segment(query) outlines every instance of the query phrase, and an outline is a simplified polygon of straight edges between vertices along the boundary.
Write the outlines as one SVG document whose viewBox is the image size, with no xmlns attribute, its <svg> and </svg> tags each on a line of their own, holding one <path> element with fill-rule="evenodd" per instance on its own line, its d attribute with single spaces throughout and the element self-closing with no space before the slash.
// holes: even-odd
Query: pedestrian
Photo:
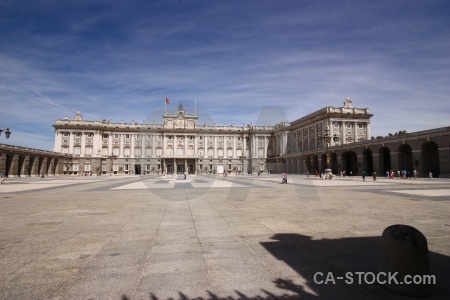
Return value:
<svg viewBox="0 0 450 300">
<path fill-rule="evenodd" d="M 287 184 L 287 174 L 285 173 L 283 173 L 282 178 L 282 182 L 280 183 L 284 184 L 282 183 Z"/>
<path fill-rule="evenodd" d="M 372 173 L 373 179 L 373 181 L 376 181 L 376 173 L 375 169 Z"/>
<path fill-rule="evenodd" d="M 306 171 L 307 177 L 309 177 L 309 170 Z"/>
<path fill-rule="evenodd" d="M 318 177 L 319 173 L 318 175 L 318 170 L 316 170 L 315 173 L 315 177 Z"/>
<path fill-rule="evenodd" d="M 185 171 L 184 174 L 184 179 L 186 179 L 187 175 L 187 171 Z"/>
<path fill-rule="evenodd" d="M 365 181 L 366 171 L 364 170 L 363 169 L 362 174 L 363 181 Z"/>
<path fill-rule="evenodd" d="M 385 179 L 389 179 L 389 170 L 387 170 L 386 173 L 385 177 L 387 178 Z"/>
<path fill-rule="evenodd" d="M 413 172 L 414 179 L 418 178 L 417 177 L 417 173 L 418 175 L 416 168 Z"/>
<path fill-rule="evenodd" d="M 431 171 L 429 173 L 428 179 L 433 179 L 433 175 Z"/>
<path fill-rule="evenodd" d="M 44 178 L 44 173 L 42 171 L 41 178 Z"/>
<path fill-rule="evenodd" d="M 352 171 L 350 171 L 350 173 L 349 177 L 353 177 Z"/>
</svg>

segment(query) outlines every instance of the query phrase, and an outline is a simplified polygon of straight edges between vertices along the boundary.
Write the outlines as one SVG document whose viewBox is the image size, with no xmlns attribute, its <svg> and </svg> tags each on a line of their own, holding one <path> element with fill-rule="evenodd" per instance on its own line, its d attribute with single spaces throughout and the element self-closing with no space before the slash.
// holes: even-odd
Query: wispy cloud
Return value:
<svg viewBox="0 0 450 300">
<path fill-rule="evenodd" d="M 450 62 L 450 6 L 447 1 L 350 1 L 327 1 L 182 1 L 144 1 L 129 3 L 113 1 L 61 1 L 56 4 L 50 1 L 24 3 L 16 1 L 0 3 L 0 77 L 1 127 L 10 127 L 14 133 L 8 142 L 36 148 L 53 149 L 53 122 L 67 115 L 72 118 L 80 110 L 85 119 L 111 118 L 115 121 L 162 121 L 155 114 L 162 111 L 164 97 L 169 96 L 175 105 L 180 101 L 189 108 L 197 98 L 197 107 L 205 112 L 205 118 L 210 122 L 231 124 L 256 123 L 262 107 L 283 106 L 289 120 L 294 120 L 325 106 L 340 106 L 347 95 L 357 107 L 368 107 L 375 115 L 371 123 L 373 136 L 401 130 L 415 131 L 448 125 Z"/>
</svg>

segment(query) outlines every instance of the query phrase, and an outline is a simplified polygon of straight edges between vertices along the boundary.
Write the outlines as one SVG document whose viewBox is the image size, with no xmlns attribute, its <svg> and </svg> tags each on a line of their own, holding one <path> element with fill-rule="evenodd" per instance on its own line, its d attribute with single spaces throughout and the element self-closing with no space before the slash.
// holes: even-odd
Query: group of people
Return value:
<svg viewBox="0 0 450 300">
<path fill-rule="evenodd" d="M 403 171 L 399 170 L 398 169 L 396 173 L 394 170 L 387 170 L 386 173 L 385 178 L 389 179 L 400 178 L 405 179 L 410 178 L 408 179 L 412 178 L 416 179 L 418 175 L 417 169 L 412 172 L 412 176 L 411 177 L 411 172 L 404 169 Z M 429 177 L 430 175 L 432 179 L 432 176 L 431 171 Z"/>
</svg>

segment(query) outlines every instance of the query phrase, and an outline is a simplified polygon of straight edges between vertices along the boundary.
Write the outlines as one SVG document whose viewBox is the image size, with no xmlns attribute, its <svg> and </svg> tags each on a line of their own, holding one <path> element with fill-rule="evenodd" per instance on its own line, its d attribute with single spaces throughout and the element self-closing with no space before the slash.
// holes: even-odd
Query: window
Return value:
<svg viewBox="0 0 450 300">
<path fill-rule="evenodd" d="M 168 140 L 172 140 L 173 138 L 173 136 L 167 136 Z"/>
<path fill-rule="evenodd" d="M 91 138 L 95 135 L 91 132 L 89 132 L 88 134 L 87 132 L 87 137 Z"/>
<path fill-rule="evenodd" d="M 63 147 L 62 149 L 62 153 L 64 154 L 68 154 L 69 153 L 69 149 L 67 147 Z"/>
<path fill-rule="evenodd" d="M 67 139 L 63 139 L 63 143 L 68 143 L 68 140 Z"/>
<path fill-rule="evenodd" d="M 93 148 L 91 147 L 86 147 L 85 150 L 85 155 L 88 156 L 92 156 L 93 150 Z"/>
<path fill-rule="evenodd" d="M 79 147 L 74 147 L 74 155 L 79 156 L 81 152 L 81 148 Z"/>
<path fill-rule="evenodd" d="M 133 154 L 137 157 L 140 157 L 141 155 L 141 149 L 135 149 L 135 153 Z"/>
<path fill-rule="evenodd" d="M 107 134 L 103 134 L 103 139 L 108 139 L 109 137 L 109 135 Z"/>
<path fill-rule="evenodd" d="M 65 137 L 69 137 L 70 133 L 69 135 L 69 132 L 63 132 L 63 136 Z"/>
<path fill-rule="evenodd" d="M 79 167 L 78 163 L 74 164 L 73 165 L 73 170 L 74 172 L 78 172 L 79 168 Z"/>
<path fill-rule="evenodd" d="M 102 168 L 102 172 L 106 172 L 107 167 L 106 164 L 103 164 L 101 170 Z"/>
<path fill-rule="evenodd" d="M 228 141 L 232 141 L 232 137 L 230 136 L 228 136 L 227 139 Z"/>
<path fill-rule="evenodd" d="M 241 149 L 237 149 L 236 151 L 236 155 L 238 158 L 242 156 L 242 150 Z"/>
<path fill-rule="evenodd" d="M 199 140 L 202 141 L 203 141 L 203 136 L 199 136 Z"/>
<path fill-rule="evenodd" d="M 223 149 L 218 149 L 218 154 L 219 158 L 222 158 L 224 154 L 224 153 Z"/>
<path fill-rule="evenodd" d="M 199 150 L 199 155 L 200 157 L 204 156 L 204 150 L 205 149 L 201 148 Z"/>
<path fill-rule="evenodd" d="M 113 170 L 114 172 L 118 172 L 119 168 L 118 164 L 114 164 L 113 166 Z"/>
<path fill-rule="evenodd" d="M 146 152 L 145 153 L 146 157 L 151 157 L 152 153 L 152 149 L 147 149 L 145 150 Z"/>
<path fill-rule="evenodd" d="M 84 167 L 84 171 L 86 172 L 90 172 L 91 170 L 91 164 L 85 164 Z"/>
<path fill-rule="evenodd" d="M 129 171 L 129 166 L 130 165 L 126 164 L 124 166 L 124 171 Z"/>
<path fill-rule="evenodd" d="M 77 137 L 81 137 L 82 136 L 81 132 L 76 132 L 75 135 Z"/>
<path fill-rule="evenodd" d="M 102 148 L 102 156 L 108 156 L 108 148 Z"/>
<path fill-rule="evenodd" d="M 124 155 L 125 157 L 129 157 L 131 153 L 131 149 L 129 148 L 124 148 Z"/>
<path fill-rule="evenodd" d="M 120 152 L 120 149 L 118 148 L 114 148 L 113 151 L 113 155 L 118 156 L 119 156 Z"/>
<path fill-rule="evenodd" d="M 156 155 L 159 157 L 163 156 L 162 155 L 162 150 L 163 149 L 160 148 L 156 149 Z"/>
<path fill-rule="evenodd" d="M 260 158 L 264 157 L 264 149 L 260 148 L 258 150 L 258 155 Z"/>
<path fill-rule="evenodd" d="M 114 139 L 119 139 L 120 135 L 119 137 L 119 134 L 114 134 Z"/>
<path fill-rule="evenodd" d="M 219 136 L 218 139 L 219 141 L 223 141 L 223 137 L 221 136 Z"/>
<path fill-rule="evenodd" d="M 151 171 L 151 165 L 149 164 L 146 165 L 146 170 L 147 172 Z"/>
<path fill-rule="evenodd" d="M 231 149 L 227 149 L 227 154 L 228 158 L 231 158 L 233 155 L 233 150 Z"/>
<path fill-rule="evenodd" d="M 177 151 L 177 155 L 180 156 L 184 155 L 184 149 L 180 148 L 178 148 Z"/>
<path fill-rule="evenodd" d="M 160 140 L 162 140 L 162 135 L 157 135 L 157 139 Z"/>
<path fill-rule="evenodd" d="M 214 149 L 210 148 L 208 150 L 208 155 L 209 157 L 213 157 L 214 155 Z"/>
<path fill-rule="evenodd" d="M 364 124 L 363 123 L 359 123 L 358 125 L 359 129 L 363 129 L 364 128 Z"/>
<path fill-rule="evenodd" d="M 130 134 L 125 134 L 125 139 L 128 140 L 130 139 Z"/>
<path fill-rule="evenodd" d="M 141 140 L 141 135 L 139 134 L 136 135 L 136 140 Z"/>
<path fill-rule="evenodd" d="M 209 136 L 209 141 L 213 141 L 213 136 Z"/>
</svg>

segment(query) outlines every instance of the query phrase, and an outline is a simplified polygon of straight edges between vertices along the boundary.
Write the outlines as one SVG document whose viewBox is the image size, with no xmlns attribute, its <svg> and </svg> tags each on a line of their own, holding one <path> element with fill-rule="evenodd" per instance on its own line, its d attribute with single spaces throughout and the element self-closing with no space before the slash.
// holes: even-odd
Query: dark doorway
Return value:
<svg viewBox="0 0 450 300">
<path fill-rule="evenodd" d="M 184 169 L 185 165 L 184 167 L 184 164 L 177 164 L 177 172 L 178 174 L 182 173 L 180 174 L 184 173 L 185 170 Z"/>
<path fill-rule="evenodd" d="M 378 172 L 381 174 L 387 173 L 385 172 L 391 170 L 391 160 L 390 149 L 387 147 L 381 147 L 379 151 L 379 168 Z"/>
<path fill-rule="evenodd" d="M 342 158 L 343 172 L 344 170 L 346 174 L 350 176 L 350 173 L 353 177 L 354 176 L 358 174 L 357 157 L 356 153 L 352 151 L 348 151 L 348 152 L 343 153 Z"/>
<path fill-rule="evenodd" d="M 425 142 L 422 146 L 422 164 L 421 173 L 426 175 L 427 177 L 429 172 L 433 173 L 433 177 L 438 177 L 440 173 L 439 156 L 439 152 L 437 144 L 434 142 Z"/>
<path fill-rule="evenodd" d="M 406 170 L 412 173 L 413 171 L 413 166 L 412 151 L 411 146 L 407 144 L 404 144 L 399 147 L 398 164 L 399 168 L 401 171 Z"/>
<path fill-rule="evenodd" d="M 373 158 L 372 151 L 369 149 L 365 149 L 363 152 L 363 162 L 362 169 L 366 171 L 366 174 L 372 174 L 373 170 Z"/>
<path fill-rule="evenodd" d="M 135 164 L 135 174 L 137 175 L 141 175 L 141 165 L 139 164 Z"/>
</svg>

